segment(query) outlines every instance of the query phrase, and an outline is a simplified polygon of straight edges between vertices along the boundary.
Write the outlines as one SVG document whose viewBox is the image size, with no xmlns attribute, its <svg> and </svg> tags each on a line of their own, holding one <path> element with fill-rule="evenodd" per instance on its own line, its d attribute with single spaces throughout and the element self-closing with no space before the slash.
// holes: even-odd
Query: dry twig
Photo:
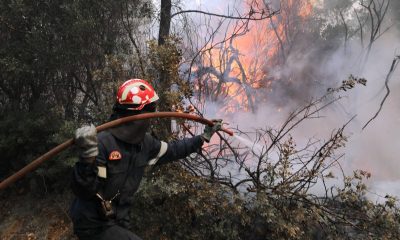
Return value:
<svg viewBox="0 0 400 240">
<path fill-rule="evenodd" d="M 390 79 L 392 75 L 396 69 L 398 64 L 400 60 L 400 56 L 396 56 L 393 61 L 390 69 L 389 72 L 386 77 L 385 84 L 386 90 L 387 90 L 386 94 L 380 104 L 380 106 L 378 110 L 372 118 L 363 126 L 362 130 L 364 130 L 369 124 L 371 122 L 378 116 L 382 109 L 383 105 L 385 102 L 390 93 L 390 89 L 388 85 Z"/>
</svg>

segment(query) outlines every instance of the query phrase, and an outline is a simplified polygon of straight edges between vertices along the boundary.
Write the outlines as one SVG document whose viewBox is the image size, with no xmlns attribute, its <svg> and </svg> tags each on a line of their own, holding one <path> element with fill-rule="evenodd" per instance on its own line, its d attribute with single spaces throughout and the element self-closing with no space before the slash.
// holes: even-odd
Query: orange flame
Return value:
<svg viewBox="0 0 400 240">
<path fill-rule="evenodd" d="M 271 81 L 266 81 L 265 71 L 261 68 L 270 60 L 281 54 L 280 44 L 287 42 L 287 34 L 288 27 L 284 25 L 290 23 L 289 19 L 293 16 L 290 14 L 295 14 L 302 19 L 306 20 L 312 13 L 316 0 L 287 0 L 282 2 L 282 8 L 280 14 L 272 17 L 271 19 L 266 19 L 259 21 L 251 21 L 249 24 L 249 30 L 244 34 L 234 38 L 231 45 L 227 42 L 224 47 L 226 51 L 222 54 L 220 48 L 213 48 L 207 57 L 209 66 L 212 66 L 223 74 L 224 72 L 229 71 L 229 73 L 224 75 L 232 79 L 236 79 L 236 82 L 225 83 L 221 89 L 222 95 L 225 94 L 228 100 L 223 111 L 229 113 L 236 112 L 240 110 L 249 111 L 249 103 L 254 95 L 248 93 L 244 86 L 254 89 L 263 88 L 269 88 L 271 85 Z M 208 77 L 217 85 L 220 80 L 215 74 Z M 231 58 L 235 58 L 235 60 L 230 62 Z M 264 3 L 260 0 L 259 5 Z M 248 4 L 243 7 L 249 7 L 249 2 Z"/>
</svg>

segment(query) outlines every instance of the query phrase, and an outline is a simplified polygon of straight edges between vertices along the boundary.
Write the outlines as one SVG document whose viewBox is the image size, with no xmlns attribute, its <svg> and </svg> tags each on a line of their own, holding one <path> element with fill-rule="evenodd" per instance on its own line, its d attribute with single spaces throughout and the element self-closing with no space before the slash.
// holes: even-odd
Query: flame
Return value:
<svg viewBox="0 0 400 240">
<path fill-rule="evenodd" d="M 282 9 L 280 14 L 272 17 L 271 19 L 265 19 L 261 21 L 249 21 L 249 31 L 239 36 L 234 38 L 232 42 L 227 42 L 220 48 L 214 48 L 210 50 L 205 58 L 209 62 L 204 62 L 205 66 L 211 66 L 220 72 L 221 75 L 236 81 L 227 81 L 220 87 L 219 92 L 213 92 L 213 94 L 219 94 L 227 99 L 224 103 L 225 108 L 221 110 L 227 113 L 232 113 L 241 110 L 250 111 L 249 103 L 254 100 L 254 95 L 247 92 L 246 87 L 254 89 L 261 89 L 263 88 L 271 90 L 272 81 L 268 80 L 268 76 L 263 67 L 282 53 L 281 44 L 288 41 L 288 26 L 284 25 L 290 23 L 293 13 L 305 21 L 311 15 L 317 0 L 286 0 L 281 2 Z M 208 84 L 212 87 L 216 87 L 221 79 L 210 73 L 207 79 L 211 80 Z M 248 8 L 250 0 L 243 7 Z M 264 4 L 259 0 L 259 5 Z M 233 33 L 233 28 L 229 31 Z M 235 61 L 230 61 L 233 57 Z M 223 48 L 225 52 L 221 52 Z"/>
<path fill-rule="evenodd" d="M 309 17 L 312 14 L 313 8 L 317 3 L 317 0 L 308 0 L 310 1 L 305 1 L 301 7 L 298 15 L 305 19 Z"/>
</svg>

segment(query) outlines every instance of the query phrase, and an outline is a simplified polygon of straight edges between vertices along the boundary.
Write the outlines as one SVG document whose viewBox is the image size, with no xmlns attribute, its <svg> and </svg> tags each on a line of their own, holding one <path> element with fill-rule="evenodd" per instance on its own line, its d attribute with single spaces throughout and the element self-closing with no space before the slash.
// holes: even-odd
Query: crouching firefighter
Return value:
<svg viewBox="0 0 400 240">
<path fill-rule="evenodd" d="M 128 230 L 129 222 L 129 210 L 132 204 L 134 194 L 138 189 L 144 173 L 144 168 L 149 165 L 159 165 L 183 158 L 194 152 L 200 151 L 204 141 L 208 142 L 213 134 L 221 128 L 221 121 L 216 121 L 213 127 L 206 127 L 202 135 L 167 143 L 158 140 L 146 132 L 149 128 L 149 120 L 141 120 L 123 124 L 97 134 L 96 130 L 93 125 L 80 128 L 75 133 L 75 143 L 79 149 L 79 161 L 75 164 L 73 172 L 72 189 L 76 196 L 72 204 L 70 212 L 74 227 L 74 232 L 80 240 L 89 239 L 107 240 L 112 239 L 124 240 L 140 238 Z M 152 112 L 156 111 L 156 102 L 159 98 L 151 85 L 146 81 L 139 79 L 131 79 L 122 84 L 118 90 L 117 97 L 110 120 L 114 120 L 120 118 L 141 113 Z"/>
</svg>

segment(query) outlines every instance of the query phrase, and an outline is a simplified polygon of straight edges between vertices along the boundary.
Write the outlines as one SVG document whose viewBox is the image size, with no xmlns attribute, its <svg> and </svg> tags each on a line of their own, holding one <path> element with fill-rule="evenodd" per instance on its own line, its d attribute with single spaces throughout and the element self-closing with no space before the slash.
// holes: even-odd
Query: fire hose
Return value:
<svg viewBox="0 0 400 240">
<path fill-rule="evenodd" d="M 97 132 L 103 131 L 109 128 L 115 127 L 121 124 L 133 121 L 155 118 L 179 118 L 186 119 L 198 122 L 207 125 L 212 126 L 215 124 L 209 120 L 196 115 L 184 113 L 172 112 L 156 112 L 154 113 L 147 113 L 130 116 L 111 121 L 97 127 L 96 128 Z M 74 140 L 72 138 L 59 145 L 49 151 L 43 155 L 37 158 L 14 174 L 4 180 L 0 184 L 0 191 L 6 188 L 13 183 L 39 167 L 43 163 L 74 144 Z M 225 132 L 231 136 L 233 136 L 233 132 L 229 130 L 223 128 L 220 130 Z"/>
</svg>

